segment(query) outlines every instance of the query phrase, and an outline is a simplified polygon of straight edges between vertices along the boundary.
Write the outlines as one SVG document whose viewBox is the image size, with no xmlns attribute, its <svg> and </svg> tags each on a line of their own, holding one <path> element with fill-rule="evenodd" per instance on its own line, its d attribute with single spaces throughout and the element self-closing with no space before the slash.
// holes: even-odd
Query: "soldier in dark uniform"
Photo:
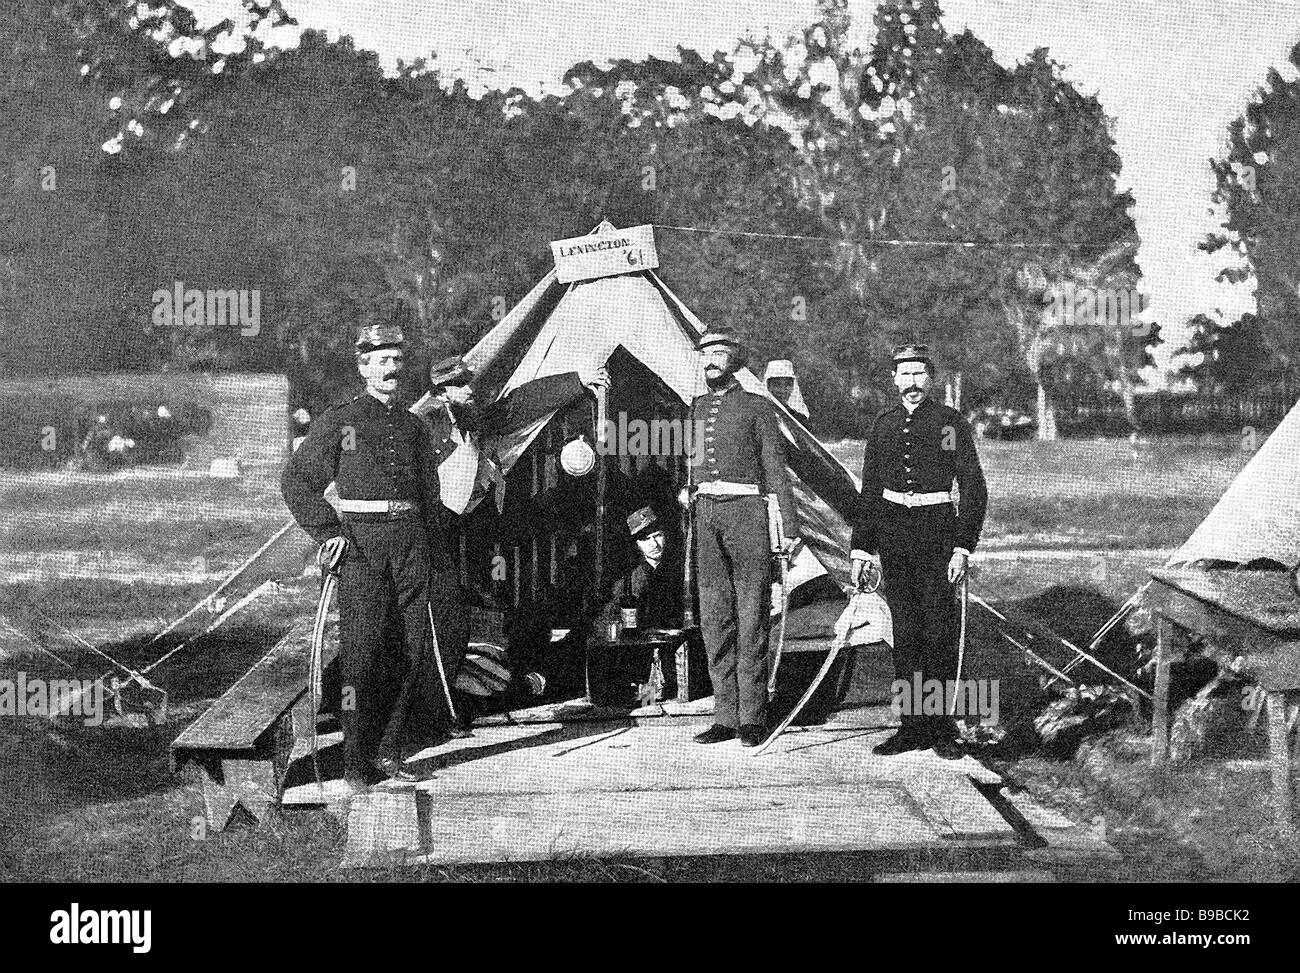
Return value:
<svg viewBox="0 0 1300 973">
<path fill-rule="evenodd" d="M 671 629 L 681 627 L 683 620 L 683 565 L 680 553 L 669 544 L 665 530 L 652 508 L 644 506 L 627 517 L 628 530 L 639 552 L 636 564 L 616 579 L 606 599 L 601 615 L 603 621 L 617 617 L 620 607 L 630 600 L 637 608 L 639 627 Z"/>
<path fill-rule="evenodd" d="M 719 743 L 739 735 L 744 746 L 758 745 L 766 734 L 771 561 L 766 495 L 775 493 L 787 532 L 787 547 L 792 547 L 798 536 L 797 514 L 786 465 L 784 443 L 771 405 L 764 397 L 743 390 L 734 375 L 745 362 L 741 345 L 729 328 L 708 331 L 696 345 L 703 358 L 708 392 L 694 399 L 690 411 L 690 431 L 704 440 L 693 444 L 691 478 L 701 624 L 714 692 L 714 726 L 695 737 L 699 743 Z"/>
<path fill-rule="evenodd" d="M 927 347 L 910 344 L 897 349 L 893 357 L 895 385 L 901 401 L 876 418 L 865 445 L 860 512 L 852 534 L 852 581 L 858 585 L 868 564 L 877 554 L 893 623 L 895 676 L 910 686 L 914 679 L 940 681 L 946 689 L 957 676 L 956 622 L 958 607 L 953 586 L 965 577 L 969 557 L 979 539 L 987 504 L 987 488 L 970 429 L 960 413 L 929 398 L 934 369 Z M 904 713 L 899 732 L 875 748 L 877 753 L 888 755 L 933 747 L 939 755 L 950 760 L 961 756 L 955 724 L 951 716 Z M 959 510 L 955 510 L 951 495 L 954 479 L 959 487 Z"/>
<path fill-rule="evenodd" d="M 635 607 L 639 629 L 682 630 L 684 618 L 684 561 L 680 543 L 675 537 L 670 541 L 668 533 L 652 508 L 646 505 L 626 517 L 628 531 L 638 550 L 636 563 L 616 578 L 603 600 L 603 606 L 593 623 L 598 629 L 619 618 L 622 608 Z M 676 644 L 659 646 L 658 661 L 664 680 L 662 688 L 665 695 L 676 694 L 676 655 L 678 646 L 689 638 L 684 633 Z"/>
<path fill-rule="evenodd" d="M 419 693 L 430 629 L 428 606 L 457 596 L 446 588 L 451 575 L 435 464 L 426 426 L 398 400 L 398 377 L 403 367 L 403 336 L 395 326 L 377 325 L 361 329 L 356 346 L 358 369 L 366 383 L 366 392 L 319 415 L 285 469 L 280 483 L 284 500 L 300 526 L 322 545 L 322 563 L 339 570 L 341 706 L 345 778 L 354 790 L 364 788 L 374 777 L 415 780 L 403 767 L 401 751 L 412 706 Z M 391 634 L 401 647 L 401 660 L 395 673 L 386 671 L 386 645 Z M 420 728 L 437 739 L 449 736 L 444 705 L 441 726 Z M 336 484 L 338 513 L 322 494 L 330 482 Z"/>
</svg>

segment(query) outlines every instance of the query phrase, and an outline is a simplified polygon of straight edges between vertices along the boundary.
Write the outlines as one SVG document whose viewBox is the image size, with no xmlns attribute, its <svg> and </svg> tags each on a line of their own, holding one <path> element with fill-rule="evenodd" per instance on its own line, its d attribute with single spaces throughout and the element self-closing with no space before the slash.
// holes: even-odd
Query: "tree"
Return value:
<svg viewBox="0 0 1300 973">
<path fill-rule="evenodd" d="M 1202 312 L 1188 321 L 1191 337 L 1182 352 L 1186 354 L 1202 354 L 1200 362 L 1184 365 L 1178 372 L 1179 376 L 1191 379 L 1201 391 L 1240 394 L 1257 389 L 1267 381 L 1281 377 L 1275 364 L 1271 362 L 1267 335 L 1257 314 L 1247 313 L 1227 327 Z"/>
<path fill-rule="evenodd" d="M 1221 158 L 1209 161 L 1217 182 L 1214 200 L 1222 215 L 1221 230 L 1207 235 L 1200 248 L 1226 260 L 1218 279 L 1235 283 L 1254 282 L 1257 312 L 1250 320 L 1276 366 L 1273 375 L 1296 377 L 1300 372 L 1300 80 L 1285 80 L 1276 69 L 1269 69 L 1264 86 L 1257 90 L 1242 115 L 1229 124 L 1227 153 Z M 1295 44 L 1288 57 L 1292 65 L 1300 68 L 1300 43 Z M 1252 335 L 1242 341 L 1248 347 L 1254 340 Z M 1212 328 L 1205 335 L 1218 333 Z"/>
</svg>

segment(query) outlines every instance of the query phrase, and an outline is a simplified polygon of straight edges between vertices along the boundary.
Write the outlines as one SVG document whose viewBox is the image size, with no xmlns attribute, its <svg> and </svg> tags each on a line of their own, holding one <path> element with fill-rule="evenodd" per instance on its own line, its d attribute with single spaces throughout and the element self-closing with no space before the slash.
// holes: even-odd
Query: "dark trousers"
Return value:
<svg viewBox="0 0 1300 973">
<path fill-rule="evenodd" d="M 733 728 L 766 722 L 771 569 L 766 502 L 761 496 L 719 499 L 698 494 L 694 502 L 694 517 L 701 628 L 706 649 L 715 702 L 714 723 Z"/>
<path fill-rule="evenodd" d="M 390 520 L 349 518 L 344 525 L 349 545 L 339 569 L 341 724 L 343 729 L 345 774 L 362 776 L 377 755 L 399 755 L 409 717 L 420 687 L 428 638 L 429 556 L 427 532 L 418 518 Z"/>
<path fill-rule="evenodd" d="M 953 586 L 947 579 L 947 567 L 952 554 L 955 520 L 950 504 L 908 508 L 886 501 L 878 537 L 886 600 L 892 616 L 894 639 L 893 656 L 896 680 L 905 681 L 909 708 L 913 702 L 912 681 L 940 680 L 946 690 L 948 681 L 956 678 L 957 660 L 956 634 L 958 609 Z M 903 708 L 902 728 L 934 736 L 954 736 L 955 724 L 945 708 L 942 716 L 929 716 Z"/>
</svg>

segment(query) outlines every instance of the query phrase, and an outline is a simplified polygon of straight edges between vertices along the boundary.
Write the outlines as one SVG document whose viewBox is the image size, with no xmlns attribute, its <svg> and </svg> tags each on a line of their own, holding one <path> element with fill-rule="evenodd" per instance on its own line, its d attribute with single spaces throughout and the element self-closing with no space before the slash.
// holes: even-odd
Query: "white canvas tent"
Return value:
<svg viewBox="0 0 1300 973">
<path fill-rule="evenodd" d="M 1288 568 L 1300 561 L 1300 406 L 1298 402 L 1241 471 L 1208 515 L 1170 560 L 1168 564 L 1184 564 L 1204 559 L 1242 564 L 1258 559 L 1270 559 Z"/>
<path fill-rule="evenodd" d="M 619 346 L 653 373 L 685 406 L 706 389 L 702 367 L 693 345 L 706 327 L 651 269 L 568 284 L 560 283 L 553 269 L 463 357 L 475 371 L 473 384 L 480 399 L 497 397 L 535 379 L 587 367 L 603 366 Z M 762 381 L 745 368 L 737 376 L 743 387 L 772 400 L 787 447 L 787 458 L 799 513 L 799 529 L 815 559 L 844 587 L 848 580 L 849 519 L 859 500 L 853 475 L 787 409 L 769 395 Z M 493 446 L 504 473 L 509 472 L 553 416 L 544 416 L 532 425 L 501 437 Z"/>
</svg>

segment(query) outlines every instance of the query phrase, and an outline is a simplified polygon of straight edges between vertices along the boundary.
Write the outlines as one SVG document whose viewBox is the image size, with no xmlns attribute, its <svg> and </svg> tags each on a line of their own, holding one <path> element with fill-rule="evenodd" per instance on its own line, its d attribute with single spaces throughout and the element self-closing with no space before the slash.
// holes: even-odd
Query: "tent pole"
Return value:
<svg viewBox="0 0 1300 973">
<path fill-rule="evenodd" d="M 683 599 L 683 627 L 692 629 L 696 624 L 693 599 L 694 579 L 694 531 L 692 513 L 690 506 L 693 475 L 693 451 L 695 444 L 686 441 L 691 435 L 689 419 L 683 439 L 683 450 L 682 465 L 685 476 L 685 484 L 683 488 L 686 494 L 686 503 L 681 505 L 684 526 L 682 533 L 684 540 Z"/>
<path fill-rule="evenodd" d="M 607 389 L 596 389 L 596 399 L 593 410 L 593 437 L 596 448 L 596 510 L 595 533 L 595 563 L 591 596 L 594 603 L 598 603 L 602 594 L 605 568 L 605 528 L 607 477 L 606 459 L 603 449 L 603 440 Z M 591 700 L 590 665 L 590 646 L 586 648 L 587 698 Z"/>
</svg>

